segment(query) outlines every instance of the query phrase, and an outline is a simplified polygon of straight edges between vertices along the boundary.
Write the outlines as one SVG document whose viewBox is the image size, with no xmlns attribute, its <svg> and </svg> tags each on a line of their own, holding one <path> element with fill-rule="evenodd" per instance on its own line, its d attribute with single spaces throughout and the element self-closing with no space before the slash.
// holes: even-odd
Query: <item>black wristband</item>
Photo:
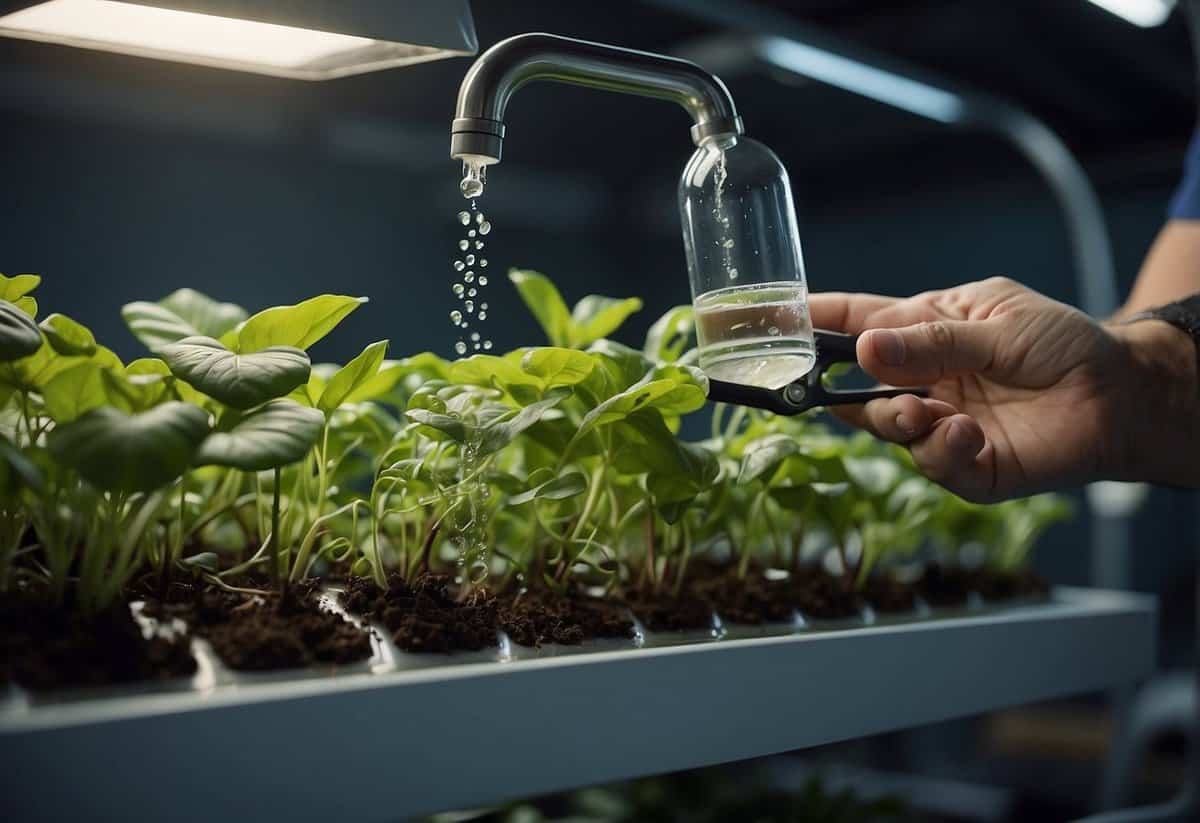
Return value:
<svg viewBox="0 0 1200 823">
<path fill-rule="evenodd" d="M 1172 303 L 1136 313 L 1124 321 L 1127 324 L 1145 320 L 1160 320 L 1174 326 L 1189 335 L 1196 350 L 1197 358 L 1197 375 L 1200 376 L 1200 293 Z"/>
</svg>

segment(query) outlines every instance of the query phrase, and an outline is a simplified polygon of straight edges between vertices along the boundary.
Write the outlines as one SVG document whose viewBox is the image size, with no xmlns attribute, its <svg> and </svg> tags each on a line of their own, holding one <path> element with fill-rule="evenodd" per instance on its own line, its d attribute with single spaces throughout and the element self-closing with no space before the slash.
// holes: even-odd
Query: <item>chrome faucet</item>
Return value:
<svg viewBox="0 0 1200 823">
<path fill-rule="evenodd" d="M 500 162 L 505 131 L 504 114 L 511 95 L 520 87 L 533 80 L 555 81 L 673 101 L 683 107 L 692 118 L 691 136 L 696 145 L 743 134 L 743 126 L 728 90 L 718 78 L 686 60 L 543 33 L 529 33 L 508 38 L 491 47 L 475 61 L 461 84 L 451 131 L 451 157 L 483 166 Z"/>
</svg>

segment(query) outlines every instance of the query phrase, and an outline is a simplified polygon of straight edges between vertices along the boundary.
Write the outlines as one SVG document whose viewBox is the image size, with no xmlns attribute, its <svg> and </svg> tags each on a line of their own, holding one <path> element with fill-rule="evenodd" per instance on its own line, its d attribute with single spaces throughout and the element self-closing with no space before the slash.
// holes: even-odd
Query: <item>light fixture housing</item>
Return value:
<svg viewBox="0 0 1200 823">
<path fill-rule="evenodd" d="M 1095 5 L 1139 27 L 1148 28 L 1160 25 L 1167 20 L 1176 4 L 1176 0 L 1089 0 Z"/>
<path fill-rule="evenodd" d="M 207 0 L 44 0 L 40 2 L 0 0 L 0 35 L 297 79 L 320 80 L 456 56 L 472 56 L 479 49 L 468 0 Z"/>
</svg>

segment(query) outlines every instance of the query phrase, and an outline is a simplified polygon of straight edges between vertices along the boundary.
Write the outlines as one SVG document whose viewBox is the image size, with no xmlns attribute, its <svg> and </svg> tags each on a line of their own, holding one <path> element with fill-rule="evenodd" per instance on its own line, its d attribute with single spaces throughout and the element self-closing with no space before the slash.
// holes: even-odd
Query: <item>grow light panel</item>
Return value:
<svg viewBox="0 0 1200 823">
<path fill-rule="evenodd" d="M 194 5 L 224 10 L 227 3 L 198 4 L 195 0 L 50 0 L 0 17 L 0 35 L 300 79 L 324 79 L 451 56 L 474 54 L 478 46 L 466 1 L 421 3 L 398 0 L 390 11 L 406 15 L 413 43 L 376 38 L 373 31 L 344 33 L 279 22 L 273 2 L 244 2 L 229 8 L 273 19 L 248 19 L 196 11 Z M 329 4 L 325 13 L 297 14 L 312 3 L 283 4 L 284 13 L 293 12 L 288 20 L 310 19 L 331 25 L 372 29 L 377 21 L 370 15 L 344 14 L 356 4 Z"/>
</svg>

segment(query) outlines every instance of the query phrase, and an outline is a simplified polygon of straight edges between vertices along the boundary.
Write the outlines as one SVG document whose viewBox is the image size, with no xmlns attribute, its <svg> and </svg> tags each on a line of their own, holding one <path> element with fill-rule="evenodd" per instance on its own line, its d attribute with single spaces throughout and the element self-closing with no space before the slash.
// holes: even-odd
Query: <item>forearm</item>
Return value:
<svg viewBox="0 0 1200 823">
<path fill-rule="evenodd" d="M 1172 220 L 1159 234 L 1146 257 L 1126 303 L 1115 315 L 1116 319 L 1125 318 L 1139 311 L 1169 303 L 1200 291 L 1200 220 Z"/>
<path fill-rule="evenodd" d="M 1162 320 L 1144 320 L 1129 324 L 1110 324 L 1108 328 L 1121 345 L 1122 355 L 1118 367 L 1126 372 L 1114 384 L 1121 386 L 1113 400 L 1109 430 L 1117 446 L 1106 474 L 1115 479 L 1150 482 L 1189 488 L 1200 488 L 1200 379 L 1198 375 L 1196 348 L 1188 334 Z"/>
</svg>

